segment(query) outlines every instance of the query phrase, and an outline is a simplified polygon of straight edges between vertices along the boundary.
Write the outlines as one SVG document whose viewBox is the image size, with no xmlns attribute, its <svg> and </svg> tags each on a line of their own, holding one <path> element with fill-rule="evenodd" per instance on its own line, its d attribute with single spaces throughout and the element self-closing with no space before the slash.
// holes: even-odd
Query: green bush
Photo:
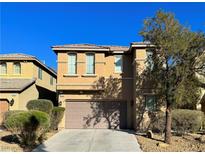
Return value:
<svg viewBox="0 0 205 154">
<path fill-rule="evenodd" d="M 204 113 L 200 111 L 194 110 L 181 109 L 177 109 L 172 111 L 172 128 L 178 135 L 182 135 L 186 133 L 192 132 L 196 132 L 200 130 L 202 127 L 204 117 Z"/>
<path fill-rule="evenodd" d="M 37 141 L 41 141 L 41 139 L 45 134 L 48 130 L 50 125 L 50 118 L 48 114 L 44 112 L 33 110 L 29 111 L 23 111 L 18 113 L 12 114 L 13 115 L 7 117 L 4 124 L 6 128 L 18 137 L 22 145 L 30 146 L 34 146 L 35 145 Z"/>
<path fill-rule="evenodd" d="M 50 115 L 51 115 L 53 107 L 53 105 L 52 101 L 44 99 L 38 99 L 36 100 L 30 100 L 27 104 L 27 109 L 30 110 L 37 110 L 48 113 Z"/>
<path fill-rule="evenodd" d="M 204 118 L 202 122 L 202 129 L 205 133 L 205 115 Z"/>
<path fill-rule="evenodd" d="M 51 124 L 50 129 L 53 130 L 57 130 L 58 128 L 58 126 L 63 117 L 65 109 L 64 107 L 54 107 L 52 111 L 51 118 Z"/>
<path fill-rule="evenodd" d="M 161 111 L 157 111 L 159 112 L 150 112 L 149 114 L 150 120 L 150 124 L 148 129 L 153 131 L 155 133 L 163 133 L 165 129 L 165 113 Z"/>
<path fill-rule="evenodd" d="M 3 123 L 4 125 L 5 121 L 8 117 L 12 115 L 12 116 L 17 113 L 24 112 L 23 110 L 12 110 L 5 112 L 3 116 Z"/>
</svg>

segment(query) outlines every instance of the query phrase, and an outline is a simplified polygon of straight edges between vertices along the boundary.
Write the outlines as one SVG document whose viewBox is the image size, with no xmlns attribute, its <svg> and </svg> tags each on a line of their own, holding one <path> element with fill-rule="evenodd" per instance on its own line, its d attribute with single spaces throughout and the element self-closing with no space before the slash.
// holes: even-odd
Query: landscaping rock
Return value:
<svg viewBox="0 0 205 154">
<path fill-rule="evenodd" d="M 201 143 L 205 143 L 205 135 L 201 135 L 201 138 L 200 136 L 199 140 Z"/>
<path fill-rule="evenodd" d="M 200 142 L 198 137 L 197 141 L 195 138 L 195 137 L 197 135 L 193 134 L 194 137 L 190 137 L 190 135 L 185 135 L 183 136 L 185 137 L 172 135 L 172 143 L 167 145 L 167 144 L 163 142 L 165 137 L 160 134 L 158 134 L 154 133 L 154 138 L 152 139 L 146 137 L 141 135 L 137 135 L 137 139 L 143 152 L 197 152 L 201 151 L 205 152 L 205 143 Z M 201 137 L 201 136 L 202 135 L 198 136 Z"/>
<path fill-rule="evenodd" d="M 162 143 L 158 142 L 156 145 L 162 148 L 168 147 L 169 145 L 170 144 Z"/>
<path fill-rule="evenodd" d="M 149 130 L 146 135 L 147 135 L 147 137 L 152 139 L 153 138 L 153 134 L 151 130 Z"/>
</svg>

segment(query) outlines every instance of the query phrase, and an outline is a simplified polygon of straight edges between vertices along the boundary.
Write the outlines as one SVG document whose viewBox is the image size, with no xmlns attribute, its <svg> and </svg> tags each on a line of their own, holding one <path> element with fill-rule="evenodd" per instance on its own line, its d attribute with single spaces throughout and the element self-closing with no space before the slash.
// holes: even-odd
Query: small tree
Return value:
<svg viewBox="0 0 205 154">
<path fill-rule="evenodd" d="M 199 95 L 197 78 L 196 77 L 196 73 L 198 70 L 197 66 L 203 63 L 200 58 L 203 53 L 205 45 L 205 38 L 203 33 L 192 32 L 187 28 L 183 26 L 177 21 L 172 13 L 165 13 L 159 10 L 153 18 L 149 18 L 144 21 L 144 28 L 140 33 L 146 42 L 148 41 L 155 46 L 149 50 L 151 53 L 148 59 L 149 68 L 152 80 L 155 84 L 155 88 L 159 88 L 161 90 L 157 93 L 164 100 L 166 108 L 166 116 L 165 139 L 165 143 L 171 143 L 171 114 L 172 108 L 174 104 L 181 104 L 185 102 L 192 103 L 197 99 Z"/>
<path fill-rule="evenodd" d="M 4 126 L 10 131 L 17 136 L 20 141 L 22 145 L 29 146 L 33 147 L 37 142 L 42 142 L 42 138 L 48 130 L 50 125 L 50 118 L 48 114 L 44 112 L 33 110 L 29 111 L 22 111 L 14 113 L 13 111 L 9 116 L 9 112 L 8 111 L 8 115 L 4 123 Z"/>
</svg>

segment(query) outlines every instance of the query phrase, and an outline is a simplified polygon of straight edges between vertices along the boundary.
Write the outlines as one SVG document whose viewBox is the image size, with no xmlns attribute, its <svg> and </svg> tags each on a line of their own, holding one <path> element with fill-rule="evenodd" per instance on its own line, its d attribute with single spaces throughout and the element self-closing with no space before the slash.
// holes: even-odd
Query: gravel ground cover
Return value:
<svg viewBox="0 0 205 154">
<path fill-rule="evenodd" d="M 172 136 L 172 141 L 171 145 L 165 144 L 163 141 L 164 137 L 163 136 L 158 134 L 154 134 L 153 139 L 148 138 L 144 135 L 136 135 L 136 137 L 141 148 L 143 152 L 205 152 L 205 142 L 200 140 L 200 137 L 203 135 L 197 134 L 189 134 L 182 137 L 183 136 Z M 203 137 L 205 137 L 204 135 Z"/>
<path fill-rule="evenodd" d="M 0 152 L 23 152 L 24 150 L 20 145 L 16 139 L 12 136 L 10 132 L 5 130 L 1 130 L 0 133 Z M 58 132 L 56 131 L 52 131 L 54 132 L 48 132 L 46 135 L 47 138 L 49 138 L 55 134 L 56 133 Z"/>
</svg>

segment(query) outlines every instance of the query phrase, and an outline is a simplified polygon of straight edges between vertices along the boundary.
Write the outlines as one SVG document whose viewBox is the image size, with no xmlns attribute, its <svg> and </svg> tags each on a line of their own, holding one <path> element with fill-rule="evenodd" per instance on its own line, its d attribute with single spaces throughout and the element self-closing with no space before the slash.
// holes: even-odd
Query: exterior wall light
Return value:
<svg viewBox="0 0 205 154">
<path fill-rule="evenodd" d="M 12 98 L 9 103 L 11 107 L 12 105 L 13 107 L 14 102 L 14 99 Z"/>
<path fill-rule="evenodd" d="M 58 105 L 59 104 L 60 107 L 62 105 L 62 101 L 59 101 Z"/>
</svg>

